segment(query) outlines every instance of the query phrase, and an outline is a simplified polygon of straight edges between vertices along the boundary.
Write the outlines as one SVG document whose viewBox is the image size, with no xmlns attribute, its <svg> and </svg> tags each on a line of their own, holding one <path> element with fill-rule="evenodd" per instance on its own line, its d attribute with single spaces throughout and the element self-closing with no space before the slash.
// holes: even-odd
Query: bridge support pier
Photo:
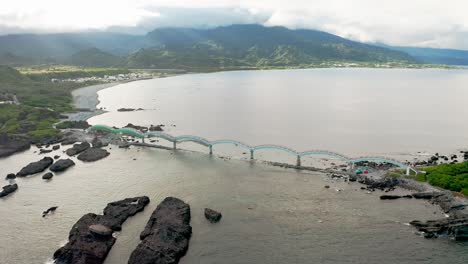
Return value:
<svg viewBox="0 0 468 264">
<path fill-rule="evenodd" d="M 176 142 L 174 140 L 173 145 L 173 150 L 176 150 Z"/>
<path fill-rule="evenodd" d="M 298 154 L 297 159 L 296 166 L 299 167 L 301 167 L 301 158 Z"/>
<path fill-rule="evenodd" d="M 250 159 L 253 160 L 254 158 L 254 150 L 251 149 L 250 152 Z"/>
<path fill-rule="evenodd" d="M 145 138 L 143 136 L 142 140 L 142 143 L 145 143 Z"/>
<path fill-rule="evenodd" d="M 406 172 L 406 176 L 410 176 L 410 167 L 407 167 Z"/>
<path fill-rule="evenodd" d="M 213 154 L 212 145 L 210 145 L 209 148 L 209 155 L 212 155 Z"/>
</svg>

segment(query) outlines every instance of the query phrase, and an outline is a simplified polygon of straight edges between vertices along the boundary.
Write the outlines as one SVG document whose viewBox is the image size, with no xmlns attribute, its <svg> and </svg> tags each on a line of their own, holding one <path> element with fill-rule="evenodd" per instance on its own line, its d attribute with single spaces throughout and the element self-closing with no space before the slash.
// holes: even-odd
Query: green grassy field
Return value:
<svg viewBox="0 0 468 264">
<path fill-rule="evenodd" d="M 468 195 L 468 162 L 464 162 L 459 164 L 444 164 L 436 166 L 423 169 L 423 171 L 426 171 L 426 175 L 422 174 L 418 175 L 417 180 L 422 181 L 427 181 L 432 185 L 453 191 L 463 193 L 464 195 Z"/>
</svg>

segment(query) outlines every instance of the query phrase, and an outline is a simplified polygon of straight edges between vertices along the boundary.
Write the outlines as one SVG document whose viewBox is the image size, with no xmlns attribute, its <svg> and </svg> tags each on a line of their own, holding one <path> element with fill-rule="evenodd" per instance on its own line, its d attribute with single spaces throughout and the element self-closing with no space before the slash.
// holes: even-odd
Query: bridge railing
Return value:
<svg viewBox="0 0 468 264">
<path fill-rule="evenodd" d="M 407 174 L 411 167 L 393 159 L 382 157 L 362 157 L 352 158 L 339 153 L 323 150 L 314 150 L 299 152 L 293 149 L 279 145 L 267 145 L 251 146 L 242 142 L 228 139 L 211 141 L 201 137 L 191 135 L 175 136 L 165 133 L 152 131 L 146 132 L 142 132 L 132 128 L 114 128 L 104 125 L 95 125 L 88 129 L 91 130 L 100 130 L 115 134 L 125 134 L 139 138 L 156 137 L 161 138 L 173 143 L 174 150 L 177 146 L 177 143 L 188 142 L 193 142 L 209 148 L 210 154 L 213 154 L 213 146 L 227 144 L 243 148 L 249 150 L 251 155 L 251 159 L 254 159 L 254 155 L 255 151 L 266 150 L 272 149 L 282 151 L 297 157 L 297 161 L 296 166 L 301 167 L 301 158 L 309 156 L 328 156 L 336 158 L 350 164 L 353 164 L 361 162 L 369 162 L 386 163 L 407 169 Z"/>
</svg>

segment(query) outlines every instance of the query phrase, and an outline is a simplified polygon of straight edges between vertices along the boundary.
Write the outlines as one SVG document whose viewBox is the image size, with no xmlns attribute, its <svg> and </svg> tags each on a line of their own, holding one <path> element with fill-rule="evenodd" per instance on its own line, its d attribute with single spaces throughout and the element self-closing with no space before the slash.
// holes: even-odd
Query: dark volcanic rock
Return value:
<svg viewBox="0 0 468 264">
<path fill-rule="evenodd" d="M 130 217 L 143 210 L 149 202 L 149 198 L 145 196 L 141 197 L 130 198 L 108 204 L 104 210 L 104 215 L 98 215 L 90 213 L 80 218 L 76 224 L 72 228 L 69 234 L 69 242 L 64 246 L 56 251 L 54 254 L 55 263 L 60 264 L 98 264 L 103 263 L 116 240 L 112 235 L 105 235 L 99 234 L 107 228 L 113 231 L 120 231 L 123 223 Z"/>
<path fill-rule="evenodd" d="M 14 139 L 5 134 L 1 134 L 3 135 L 0 135 L 0 158 L 9 156 L 15 153 L 20 152 L 26 150 L 30 148 L 30 141 L 27 139 Z"/>
<path fill-rule="evenodd" d="M 82 142 L 84 143 L 80 143 L 73 145 L 73 147 L 66 150 L 66 154 L 70 156 L 73 156 L 82 152 L 90 148 L 90 144 L 86 142 Z"/>
<path fill-rule="evenodd" d="M 14 192 L 18 189 L 18 185 L 16 184 L 11 184 L 13 185 L 8 185 L 3 187 L 3 189 L 0 193 L 0 197 L 4 197 Z"/>
<path fill-rule="evenodd" d="M 51 172 L 49 172 L 45 174 L 42 176 L 42 179 L 48 180 L 52 179 L 53 175 Z"/>
<path fill-rule="evenodd" d="M 128 128 L 132 128 L 136 130 L 144 132 L 148 131 L 148 128 L 146 127 L 135 125 L 131 124 L 133 123 L 129 123 L 124 127 Z"/>
<path fill-rule="evenodd" d="M 52 152 L 52 150 L 48 149 L 40 149 L 39 154 L 46 154 Z"/>
<path fill-rule="evenodd" d="M 161 125 L 156 125 L 158 126 L 151 125 L 149 129 L 149 131 L 155 132 L 154 131 L 160 132 L 164 130 L 163 129 Z"/>
<path fill-rule="evenodd" d="M 397 195 L 384 195 L 380 196 L 380 199 L 383 200 L 393 200 L 402 198 L 401 196 Z"/>
<path fill-rule="evenodd" d="M 16 177 L 17 176 L 13 173 L 11 173 L 7 175 L 5 179 L 10 180 L 11 179 L 15 179 Z"/>
<path fill-rule="evenodd" d="M 35 162 L 33 162 L 22 168 L 17 174 L 18 177 L 23 177 L 45 171 L 53 162 L 53 159 L 49 157 L 45 157 L 39 161 Z"/>
<path fill-rule="evenodd" d="M 75 163 L 70 159 L 62 159 L 57 161 L 50 167 L 51 172 L 52 171 L 55 172 L 59 172 L 64 171 L 70 167 L 75 165 Z"/>
<path fill-rule="evenodd" d="M 104 142 L 100 139 L 96 137 L 97 138 L 94 138 L 92 142 L 92 146 L 95 148 L 101 148 L 109 145 L 109 144 Z"/>
<path fill-rule="evenodd" d="M 72 136 L 73 137 L 66 137 L 62 140 L 61 144 L 62 146 L 69 145 L 76 143 L 78 140 L 77 138 Z"/>
<path fill-rule="evenodd" d="M 397 185 L 401 184 L 399 180 L 395 178 L 387 178 L 376 180 L 369 178 L 370 177 L 361 176 L 361 177 L 358 181 L 359 183 L 367 185 L 367 189 L 372 190 L 378 189 L 383 191 L 385 190 L 389 191 L 394 190 Z"/>
<path fill-rule="evenodd" d="M 219 222 L 222 217 L 222 215 L 221 213 L 211 209 L 207 208 L 205 208 L 204 212 L 205 218 L 211 222 L 211 223 L 215 223 Z"/>
<path fill-rule="evenodd" d="M 418 231 L 423 232 L 426 238 L 433 238 L 437 237 L 441 235 L 446 235 L 460 241 L 464 241 L 468 240 L 468 216 L 465 215 L 460 217 L 454 216 L 448 218 L 437 220 L 432 220 L 424 222 L 420 221 L 413 221 L 409 223 L 414 226 L 415 226 Z"/>
<path fill-rule="evenodd" d="M 443 195 L 443 193 L 437 192 L 424 192 L 422 193 L 413 193 L 412 196 L 417 199 L 432 199 L 439 196 Z"/>
<path fill-rule="evenodd" d="M 60 158 L 60 156 L 59 155 L 55 155 L 54 158 L 55 160 Z"/>
<path fill-rule="evenodd" d="M 60 145 L 55 145 L 51 148 L 54 150 L 56 150 L 60 149 Z"/>
<path fill-rule="evenodd" d="M 119 112 L 127 112 L 136 111 L 136 109 L 132 108 L 120 108 L 116 110 Z"/>
<path fill-rule="evenodd" d="M 58 207 L 59 206 L 55 206 L 51 207 L 48 209 L 44 211 L 43 212 L 42 218 L 43 217 L 44 217 L 48 215 L 49 213 L 54 212 L 55 212 Z"/>
<path fill-rule="evenodd" d="M 104 158 L 108 156 L 110 153 L 106 150 L 98 148 L 90 148 L 79 154 L 77 158 L 80 160 L 88 162 L 96 161 Z"/>
<path fill-rule="evenodd" d="M 128 264 L 175 264 L 179 262 L 180 258 L 186 254 L 188 247 L 192 231 L 190 224 L 190 206 L 177 198 L 169 197 L 161 202 L 151 216 L 144 230 L 140 235 L 141 242 L 131 254 Z"/>
</svg>

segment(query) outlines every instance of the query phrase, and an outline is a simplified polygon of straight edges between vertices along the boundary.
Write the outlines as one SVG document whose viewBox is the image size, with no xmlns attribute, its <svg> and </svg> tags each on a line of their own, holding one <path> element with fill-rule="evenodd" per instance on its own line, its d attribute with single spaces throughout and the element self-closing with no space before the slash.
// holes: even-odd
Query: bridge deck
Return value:
<svg viewBox="0 0 468 264">
<path fill-rule="evenodd" d="M 251 146 L 242 142 L 234 140 L 221 140 L 211 141 L 201 137 L 189 135 L 177 136 L 177 137 L 161 132 L 148 132 L 144 133 L 131 128 L 114 128 L 103 125 L 95 125 L 90 128 L 90 130 L 100 130 L 115 134 L 125 134 L 139 138 L 156 137 L 161 138 L 173 143 L 175 148 L 177 143 L 186 142 L 193 142 L 210 148 L 210 153 L 211 153 L 213 146 L 227 144 L 246 149 L 250 151 L 253 156 L 254 151 L 267 150 L 278 150 L 298 157 L 298 164 L 300 164 L 300 158 L 310 156 L 327 156 L 339 159 L 348 163 L 368 162 L 387 163 L 403 168 L 407 168 L 410 166 L 392 159 L 384 157 L 355 157 L 357 158 L 348 157 L 339 153 L 323 150 L 315 150 L 299 152 L 290 148 L 278 145 L 269 145 Z"/>
</svg>

